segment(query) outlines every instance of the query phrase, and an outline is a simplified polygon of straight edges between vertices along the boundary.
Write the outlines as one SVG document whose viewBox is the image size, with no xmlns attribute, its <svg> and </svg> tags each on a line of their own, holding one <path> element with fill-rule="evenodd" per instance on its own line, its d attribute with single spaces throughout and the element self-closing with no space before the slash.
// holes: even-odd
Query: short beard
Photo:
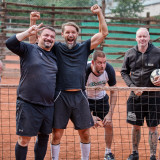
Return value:
<svg viewBox="0 0 160 160">
<path fill-rule="evenodd" d="M 44 42 L 45 49 L 46 47 L 47 49 L 51 47 L 51 43 L 50 45 L 46 45 Z"/>
<path fill-rule="evenodd" d="M 105 71 L 101 72 L 98 70 L 99 71 L 95 71 L 99 74 L 97 75 L 102 75 L 104 72 Z"/>
<path fill-rule="evenodd" d="M 74 44 L 67 44 L 68 49 L 72 49 L 74 46 Z"/>
<path fill-rule="evenodd" d="M 76 42 L 75 40 L 73 44 L 68 44 L 66 40 L 66 44 L 68 48 L 68 49 L 72 49 L 76 44 Z"/>
</svg>

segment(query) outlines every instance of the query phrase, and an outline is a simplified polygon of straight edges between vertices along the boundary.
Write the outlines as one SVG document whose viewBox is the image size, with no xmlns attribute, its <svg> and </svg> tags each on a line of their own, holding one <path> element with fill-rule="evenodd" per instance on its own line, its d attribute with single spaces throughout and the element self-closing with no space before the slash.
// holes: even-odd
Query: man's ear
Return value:
<svg viewBox="0 0 160 160">
<path fill-rule="evenodd" d="M 94 65 L 94 60 L 93 61 L 92 59 L 91 64 Z"/>
<path fill-rule="evenodd" d="M 40 36 L 40 35 L 37 34 L 37 39 L 36 37 L 38 43 Z"/>
<path fill-rule="evenodd" d="M 95 64 L 94 60 L 91 60 L 91 67 L 93 73 L 94 71 L 94 62 Z"/>
<path fill-rule="evenodd" d="M 63 37 L 63 32 L 61 32 L 61 36 Z"/>
</svg>

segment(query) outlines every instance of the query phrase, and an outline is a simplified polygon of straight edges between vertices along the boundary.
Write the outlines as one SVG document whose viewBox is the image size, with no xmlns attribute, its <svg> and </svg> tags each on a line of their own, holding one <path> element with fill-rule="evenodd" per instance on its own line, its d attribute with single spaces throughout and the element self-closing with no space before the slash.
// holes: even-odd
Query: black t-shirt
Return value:
<svg viewBox="0 0 160 160">
<path fill-rule="evenodd" d="M 17 36 L 13 36 L 6 41 L 6 45 L 9 49 L 20 57 L 20 65 L 21 75 L 18 89 L 17 90 L 17 96 L 28 102 L 36 104 L 38 104 L 46 106 L 53 106 L 54 102 L 54 96 L 56 84 L 57 65 L 56 58 L 52 51 L 46 51 L 42 49 L 36 44 L 30 44 L 22 42 L 19 42 L 16 37 Z"/>
<path fill-rule="evenodd" d="M 65 43 L 57 42 L 54 45 L 53 50 L 56 54 L 58 67 L 57 81 L 56 86 L 56 90 L 78 89 L 80 89 L 85 90 L 85 82 L 86 68 L 88 57 L 93 51 L 94 50 L 90 50 L 91 41 L 90 39 L 81 43 L 77 43 L 76 46 L 69 50 Z"/>
</svg>

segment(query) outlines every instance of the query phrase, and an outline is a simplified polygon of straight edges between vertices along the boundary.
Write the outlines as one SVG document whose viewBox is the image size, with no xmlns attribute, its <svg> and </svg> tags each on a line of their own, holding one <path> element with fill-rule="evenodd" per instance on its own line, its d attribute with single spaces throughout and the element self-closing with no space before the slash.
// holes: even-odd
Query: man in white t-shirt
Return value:
<svg viewBox="0 0 160 160">
<path fill-rule="evenodd" d="M 115 91 L 110 91 L 110 104 L 109 101 L 109 97 L 106 92 L 105 90 L 89 90 L 88 88 L 87 93 L 90 109 L 92 113 L 94 121 L 96 127 L 101 126 L 100 122 L 98 121 L 101 121 L 104 128 L 105 134 L 105 139 L 106 145 L 105 156 L 104 160 L 114 160 L 114 156 L 111 151 L 111 147 L 113 136 L 113 127 L 112 118 L 117 98 L 117 92 Z M 90 86 L 88 87 L 95 86 L 106 86 L 107 83 L 110 87 L 115 87 L 116 85 L 116 79 L 115 72 L 113 68 L 110 64 L 106 62 L 106 58 L 105 54 L 101 51 L 95 51 L 93 54 L 93 60 L 87 65 L 86 78 L 86 86 Z"/>
</svg>

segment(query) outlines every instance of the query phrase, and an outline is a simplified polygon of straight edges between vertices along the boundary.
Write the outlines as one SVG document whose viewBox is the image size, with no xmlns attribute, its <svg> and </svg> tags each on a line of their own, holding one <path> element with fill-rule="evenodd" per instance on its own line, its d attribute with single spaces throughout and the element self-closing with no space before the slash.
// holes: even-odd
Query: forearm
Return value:
<svg viewBox="0 0 160 160">
<path fill-rule="evenodd" d="M 105 38 L 108 34 L 108 27 L 102 12 L 99 12 L 98 16 L 97 14 L 99 21 L 99 32 L 102 33 L 102 34 Z"/>
<path fill-rule="evenodd" d="M 110 114 L 112 116 L 113 115 L 116 104 L 117 100 L 117 91 L 111 91 L 110 94 L 110 104 L 109 113 L 107 114 Z"/>
<path fill-rule="evenodd" d="M 35 35 L 31 35 L 33 36 L 29 36 L 29 42 L 32 44 L 36 43 L 37 39 L 37 36 Z M 30 27 L 34 25 L 36 25 L 36 20 L 34 20 L 30 19 Z"/>
<path fill-rule="evenodd" d="M 29 32 L 28 31 L 27 29 L 26 31 L 16 34 L 16 39 L 17 37 L 18 41 L 22 41 L 30 36 Z"/>
<path fill-rule="evenodd" d="M 123 79 L 128 87 L 136 87 L 132 81 L 129 74 L 128 75 L 125 71 L 121 71 L 121 75 Z"/>
<path fill-rule="evenodd" d="M 36 25 L 36 20 L 34 20 L 30 19 L 30 27 L 34 25 Z"/>
</svg>

